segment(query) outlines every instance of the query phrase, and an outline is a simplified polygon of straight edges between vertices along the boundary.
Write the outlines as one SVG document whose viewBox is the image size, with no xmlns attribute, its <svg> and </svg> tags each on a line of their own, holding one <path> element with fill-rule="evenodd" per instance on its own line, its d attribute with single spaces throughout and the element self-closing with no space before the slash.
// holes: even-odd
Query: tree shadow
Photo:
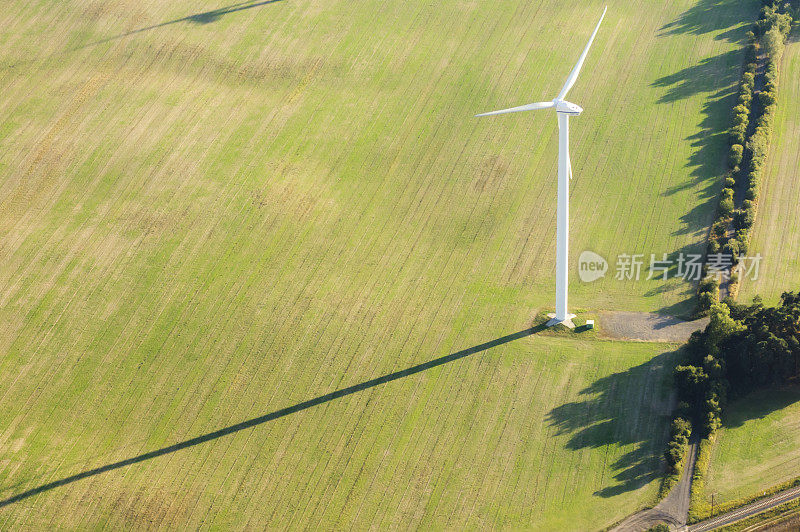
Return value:
<svg viewBox="0 0 800 532">
<path fill-rule="evenodd" d="M 793 30 L 789 34 L 787 38 L 787 45 L 793 44 L 799 42 L 800 42 L 800 25 L 794 24 Z"/>
<path fill-rule="evenodd" d="M 184 22 L 203 25 L 215 22 L 226 15 L 282 1 L 283 0 L 251 0 L 220 8 L 190 15 L 180 18 L 133 30 L 96 41 L 85 44 L 75 48 L 76 50 L 109 42 L 131 36 L 140 33 Z"/>
<path fill-rule="evenodd" d="M 747 421 L 755 419 L 762 419 L 774 412 L 783 409 L 800 401 L 800 386 L 788 386 L 775 389 L 762 390 L 756 391 L 732 403 L 724 409 L 723 426 L 727 428 L 735 428 L 744 425 Z"/>
<path fill-rule="evenodd" d="M 702 265 L 705 261 L 706 246 L 703 238 L 685 245 L 680 248 L 668 253 L 667 257 L 670 262 L 667 272 L 667 280 L 645 292 L 644 297 L 653 297 L 667 292 L 680 291 L 678 301 L 672 304 L 664 306 L 655 311 L 656 314 L 671 316 L 686 321 L 692 321 L 694 317 L 695 305 L 693 299 L 696 295 L 699 279 L 692 274 L 686 277 L 688 267 L 684 265 L 683 272 L 679 269 L 678 260 L 681 254 L 687 262 L 690 257 L 700 255 L 699 264 Z"/>
<path fill-rule="evenodd" d="M 699 188 L 696 194 L 697 204 L 681 217 L 682 227 L 672 235 L 697 234 L 707 230 L 710 214 L 714 212 L 719 193 L 722 186 L 721 178 L 724 173 L 728 142 L 728 132 L 731 122 L 731 111 L 736 101 L 743 54 L 739 51 L 730 51 L 704 60 L 671 75 L 660 78 L 652 84 L 658 87 L 666 87 L 667 91 L 659 98 L 659 103 L 672 103 L 702 93 L 709 93 L 702 107 L 702 119 L 697 132 L 685 138 L 693 148 L 686 165 L 689 170 L 689 178 L 681 183 L 662 192 L 662 196 L 670 196 L 685 190 Z"/>
<path fill-rule="evenodd" d="M 662 456 L 667 438 L 667 421 L 670 417 L 674 406 L 666 389 L 665 374 L 671 375 L 671 371 L 678 363 L 678 352 L 673 351 L 660 354 L 642 365 L 601 378 L 579 393 L 584 399 L 564 404 L 551 410 L 547 416 L 547 421 L 556 428 L 558 435 L 570 435 L 566 448 L 575 450 L 613 445 L 634 446 L 610 465 L 615 483 L 604 487 L 594 493 L 601 497 L 610 497 L 638 489 L 660 477 L 662 472 Z M 635 422 L 630 422 L 631 392 L 636 394 L 640 409 L 646 409 L 649 400 L 649 416 L 664 417 L 664 431 L 661 435 L 644 430 Z"/>
<path fill-rule="evenodd" d="M 689 189 L 697 189 L 695 206 L 681 217 L 682 227 L 673 233 L 674 236 L 692 234 L 703 240 L 707 237 L 709 222 L 715 211 L 726 163 L 728 130 L 731 124 L 731 110 L 735 104 L 743 60 L 743 46 L 746 41 L 746 34 L 751 25 L 749 20 L 742 20 L 738 0 L 702 0 L 670 23 L 661 28 L 661 36 L 681 34 L 702 35 L 713 32 L 719 32 L 714 39 L 743 45 L 737 49 L 704 59 L 697 64 L 654 80 L 652 86 L 667 89 L 658 99 L 658 103 L 669 104 L 700 94 L 708 94 L 702 108 L 702 119 L 698 126 L 698 131 L 685 139 L 694 148 L 685 166 L 690 169 L 689 179 L 662 192 L 662 196 L 670 196 Z"/>
<path fill-rule="evenodd" d="M 445 356 L 325 394 L 218 430 L 126 459 L 94 468 L 35 487 L 0 501 L 0 508 L 7 506 L 44 492 L 73 483 L 77 481 L 122 468 L 224 437 L 334 400 L 428 370 L 538 333 L 546 329 L 546 325 L 537 325 Z"/>
<path fill-rule="evenodd" d="M 741 4 L 741 0 L 702 0 L 684 12 L 674 21 L 665 25 L 661 29 L 661 35 L 671 35 L 682 34 L 701 35 L 722 30 L 727 30 L 715 36 L 715 40 L 726 40 L 732 42 L 740 42 L 753 21 L 743 20 L 736 8 Z"/>
</svg>

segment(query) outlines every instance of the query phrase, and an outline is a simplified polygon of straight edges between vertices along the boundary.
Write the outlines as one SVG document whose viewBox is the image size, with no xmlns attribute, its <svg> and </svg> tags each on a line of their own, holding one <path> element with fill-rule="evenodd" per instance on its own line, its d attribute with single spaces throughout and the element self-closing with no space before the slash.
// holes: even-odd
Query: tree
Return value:
<svg viewBox="0 0 800 532">
<path fill-rule="evenodd" d="M 706 329 L 692 334 L 685 348 L 686 362 L 676 367 L 674 376 L 679 402 L 679 415 L 688 417 L 708 435 L 721 426 L 722 413 L 729 397 L 741 397 L 759 388 L 800 379 L 800 293 L 788 292 L 782 295 L 781 304 L 776 307 L 765 307 L 759 298 L 755 298 L 752 305 L 739 304 L 729 298 L 724 303 L 710 304 L 710 320 Z M 684 419 L 676 419 L 672 427 L 670 444 L 665 454 L 668 464 L 675 466 L 681 458 L 686 424 Z M 700 296 L 710 295 L 716 286 L 713 282 L 704 280 L 699 287 Z"/>
<path fill-rule="evenodd" d="M 732 336 L 747 329 L 744 325 L 733 319 L 730 315 L 730 310 L 728 306 L 724 304 L 714 304 L 710 310 L 710 322 L 705 331 L 705 344 L 709 353 L 716 356 L 720 351 L 722 343 Z"/>
<path fill-rule="evenodd" d="M 733 189 L 729 188 L 723 188 L 722 192 L 722 196 L 720 202 L 719 210 L 721 215 L 726 216 L 730 215 L 733 211 L 734 207 L 734 201 L 733 199 L 734 193 Z"/>
<path fill-rule="evenodd" d="M 744 149 L 742 145 L 737 143 L 732 145 L 731 147 L 729 159 L 729 165 L 733 168 L 738 167 L 742 161 Z"/>
<path fill-rule="evenodd" d="M 768 30 L 762 39 L 765 51 L 770 58 L 778 58 L 782 56 L 784 47 L 784 34 L 779 25 L 775 25 L 769 30 Z"/>
<path fill-rule="evenodd" d="M 685 400 L 690 405 L 696 405 L 705 397 L 708 383 L 708 376 L 701 367 L 690 365 L 681 365 L 676 367 L 675 372 L 675 384 L 680 397 Z"/>
</svg>

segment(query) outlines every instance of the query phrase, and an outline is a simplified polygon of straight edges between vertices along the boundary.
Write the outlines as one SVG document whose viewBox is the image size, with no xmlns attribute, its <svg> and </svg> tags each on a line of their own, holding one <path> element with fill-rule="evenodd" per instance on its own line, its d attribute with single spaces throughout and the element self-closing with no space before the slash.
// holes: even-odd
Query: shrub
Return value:
<svg viewBox="0 0 800 532">
<path fill-rule="evenodd" d="M 772 105 L 776 102 L 776 94 L 774 90 L 765 90 L 759 93 L 759 98 L 760 102 L 764 107 L 768 107 Z"/>
<path fill-rule="evenodd" d="M 765 129 L 764 133 L 768 135 L 770 131 L 771 126 L 777 107 L 777 103 L 773 102 L 773 103 L 765 107 L 764 112 L 760 120 L 760 125 Z"/>
<path fill-rule="evenodd" d="M 698 285 L 698 315 L 706 315 L 714 304 L 719 303 L 719 280 L 711 277 L 703 278 Z M 718 243 L 716 248 L 719 248 Z"/>
<path fill-rule="evenodd" d="M 770 84 L 774 83 L 777 79 L 778 75 L 778 64 L 775 58 L 769 57 L 765 65 L 765 84 Z"/>
<path fill-rule="evenodd" d="M 689 522 L 695 522 L 708 516 L 709 510 L 709 504 L 706 499 L 705 486 L 705 476 L 708 470 L 710 462 L 711 449 L 715 438 L 713 435 L 708 438 L 702 440 L 699 445 L 692 482 L 691 499 L 689 518 Z"/>
<path fill-rule="evenodd" d="M 719 252 L 721 248 L 720 243 L 716 240 L 709 240 L 707 248 L 707 254 L 712 254 L 719 253 Z"/>
<path fill-rule="evenodd" d="M 745 105 L 741 104 L 740 104 L 733 108 L 733 113 L 735 116 L 738 115 L 743 115 L 746 117 L 749 115 L 750 111 L 749 107 Z"/>
<path fill-rule="evenodd" d="M 744 144 L 746 136 L 747 124 L 739 124 L 731 127 L 729 134 L 731 139 L 731 144 Z"/>
<path fill-rule="evenodd" d="M 741 256 L 746 256 L 748 252 L 749 248 L 749 235 L 747 230 L 742 230 L 738 231 L 737 230 L 736 239 L 738 241 L 739 249 L 739 253 L 737 258 Z"/>
<path fill-rule="evenodd" d="M 739 231 L 748 231 L 752 226 L 754 222 L 752 216 L 749 216 L 746 211 L 740 210 L 736 212 L 735 221 L 735 225 L 737 232 L 737 241 L 739 238 Z"/>
<path fill-rule="evenodd" d="M 725 188 L 732 188 L 735 186 L 736 182 L 734 178 L 730 177 L 726 177 L 724 184 L 725 184 Z"/>
<path fill-rule="evenodd" d="M 725 244 L 722 248 L 722 253 L 733 257 L 734 262 L 736 262 L 740 253 L 741 245 L 739 241 L 734 238 L 730 238 Z"/>
<path fill-rule="evenodd" d="M 772 95 L 773 99 L 778 93 L 778 87 L 776 87 L 774 82 L 770 81 L 770 82 L 764 85 L 764 87 L 759 94 L 759 98 L 762 98 L 761 102 L 763 105 L 764 101 L 762 95 L 769 93 Z M 763 112 L 759 118 L 762 124 L 769 119 L 766 115 L 769 113 Z M 767 107 L 773 104 L 765 104 L 764 107 Z"/>
<path fill-rule="evenodd" d="M 673 422 L 671 428 L 671 433 L 674 439 L 679 437 L 682 438 L 682 441 L 687 442 L 691 434 L 691 423 L 685 419 L 678 417 Z"/>
<path fill-rule="evenodd" d="M 733 211 L 734 207 L 733 194 L 733 190 L 729 188 L 724 188 L 722 192 L 722 197 L 720 201 L 719 207 L 719 211 L 721 215 L 725 216 L 729 216 Z"/>
<path fill-rule="evenodd" d="M 744 222 L 745 212 L 743 209 L 737 209 L 733 214 L 733 224 L 735 229 L 739 230 L 745 226 Z"/>
<path fill-rule="evenodd" d="M 767 136 L 769 132 L 769 128 L 771 124 L 775 109 L 775 103 L 765 106 L 762 115 L 757 119 L 756 124 L 756 132 L 753 133 L 755 134 Z"/>
<path fill-rule="evenodd" d="M 669 469 L 673 472 L 677 472 L 680 463 L 682 463 L 685 452 L 685 447 L 686 446 L 674 441 L 669 441 L 665 456 Z"/>
<path fill-rule="evenodd" d="M 738 126 L 741 124 L 747 125 L 749 121 L 749 116 L 747 112 L 742 112 L 744 113 L 738 113 L 734 114 L 733 121 L 734 126 Z"/>
<path fill-rule="evenodd" d="M 751 93 L 755 85 L 755 79 L 754 70 L 752 71 L 746 71 L 742 76 L 742 92 L 746 91 Z"/>
<path fill-rule="evenodd" d="M 752 205 L 752 201 L 748 200 L 744 200 L 743 207 L 742 209 L 736 211 L 734 218 L 734 226 L 740 231 L 749 229 L 753 225 L 755 216 L 755 208 L 744 208 L 744 202 Z M 737 239 L 742 240 L 739 237 L 737 232 Z"/>
<path fill-rule="evenodd" d="M 698 314 L 702 316 L 707 315 L 713 305 L 719 303 L 718 295 L 715 298 L 714 294 L 708 292 L 704 292 L 699 295 L 698 306 Z"/>
<path fill-rule="evenodd" d="M 749 178 L 748 184 L 752 184 L 754 182 L 753 179 L 758 179 L 760 171 L 763 165 L 764 161 L 763 157 L 753 157 L 750 162 L 749 169 L 749 173 L 748 180 Z"/>
<path fill-rule="evenodd" d="M 698 287 L 699 292 L 713 292 L 718 293 L 719 285 L 718 279 L 711 277 L 705 277 L 699 282 Z"/>
<path fill-rule="evenodd" d="M 738 167 L 742 161 L 744 149 L 742 145 L 737 143 L 731 146 L 729 161 L 729 165 L 733 168 Z M 730 185 L 726 179 L 726 185 L 731 187 L 736 183 L 731 184 Z"/>
<path fill-rule="evenodd" d="M 766 155 L 768 147 L 766 131 L 763 126 L 759 126 L 754 133 L 748 142 L 748 149 L 751 151 L 753 159 L 751 163 L 751 169 L 754 163 L 759 165 L 763 163 L 763 159 Z"/>
<path fill-rule="evenodd" d="M 720 220 L 713 224 L 712 229 L 713 234 L 717 237 L 723 237 L 726 233 L 727 229 L 726 225 L 727 225 L 724 221 Z"/>
<path fill-rule="evenodd" d="M 742 92 L 739 96 L 738 103 L 740 105 L 744 105 L 748 107 L 749 107 L 752 101 L 753 95 L 752 90 L 746 92 Z"/>
<path fill-rule="evenodd" d="M 707 414 L 706 417 L 706 422 L 704 427 L 706 435 L 710 435 L 721 426 L 721 408 L 719 398 L 713 393 L 712 396 L 706 400 L 705 405 Z"/>
<path fill-rule="evenodd" d="M 755 164 L 751 164 L 750 172 L 748 173 L 747 180 L 748 178 L 747 184 L 748 188 L 756 188 L 759 182 L 760 176 L 762 175 L 763 161 L 761 158 Z"/>
<path fill-rule="evenodd" d="M 785 35 L 779 25 L 775 25 L 765 33 L 763 39 L 762 38 L 764 49 L 769 58 L 779 58 L 783 54 Z"/>
</svg>

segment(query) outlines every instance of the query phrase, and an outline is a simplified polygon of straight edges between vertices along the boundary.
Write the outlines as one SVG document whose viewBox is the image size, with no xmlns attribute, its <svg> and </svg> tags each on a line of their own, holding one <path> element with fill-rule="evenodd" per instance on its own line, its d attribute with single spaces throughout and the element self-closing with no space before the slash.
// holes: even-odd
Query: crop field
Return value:
<svg viewBox="0 0 800 532">
<path fill-rule="evenodd" d="M 800 36 L 796 27 L 786 47 L 782 63 L 778 108 L 773 129 L 773 134 L 764 181 L 761 188 L 757 220 L 754 226 L 750 254 L 760 253 L 763 257 L 759 280 L 742 283 L 742 300 L 749 301 L 754 295 L 760 295 L 769 303 L 777 303 L 782 292 L 800 290 L 800 219 L 796 212 L 800 199 L 800 85 L 796 82 L 800 77 Z"/>
<path fill-rule="evenodd" d="M 759 392 L 730 406 L 725 422 L 725 426 L 717 436 L 717 442 L 713 451 L 707 485 L 707 494 L 715 493 L 719 502 L 753 496 L 766 489 L 798 477 L 800 470 L 800 388 L 787 389 Z"/>
<path fill-rule="evenodd" d="M 554 97 L 602 11 L 603 2 L 267 0 L 228 5 L 212 0 L 6 0 L 0 20 L 0 529 L 176 527 L 524 527 L 579 530 L 610 524 L 655 499 L 667 420 L 666 383 L 674 360 L 670 346 L 533 334 L 530 318 L 553 300 L 556 122 L 551 114 L 473 119 L 478 112 Z M 573 307 L 686 313 L 694 286 L 681 280 L 616 282 L 612 277 L 616 255 L 700 250 L 716 205 L 727 148 L 725 130 L 741 62 L 741 43 L 758 3 L 729 0 L 614 2 L 570 99 L 587 110 L 572 122 L 572 257 L 589 248 L 610 259 L 612 273 L 593 284 L 571 283 Z"/>
</svg>

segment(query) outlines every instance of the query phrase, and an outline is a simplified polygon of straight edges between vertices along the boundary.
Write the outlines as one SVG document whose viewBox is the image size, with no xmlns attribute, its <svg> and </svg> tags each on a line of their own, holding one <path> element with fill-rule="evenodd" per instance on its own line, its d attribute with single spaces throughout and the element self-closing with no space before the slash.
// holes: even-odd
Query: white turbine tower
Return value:
<svg viewBox="0 0 800 532">
<path fill-rule="evenodd" d="M 558 189 L 557 210 L 557 256 L 556 279 L 556 311 L 547 325 L 551 326 L 561 323 L 572 327 L 572 320 L 575 316 L 567 312 L 568 291 L 567 286 L 568 264 L 569 187 L 569 179 L 573 178 L 569 151 L 569 116 L 581 114 L 584 109 L 563 99 L 575 83 L 591 46 L 607 11 L 606 7 L 586 46 L 557 97 L 551 101 L 533 103 L 517 107 L 475 115 L 479 117 L 543 109 L 554 108 L 557 114 L 559 127 Z"/>
</svg>

